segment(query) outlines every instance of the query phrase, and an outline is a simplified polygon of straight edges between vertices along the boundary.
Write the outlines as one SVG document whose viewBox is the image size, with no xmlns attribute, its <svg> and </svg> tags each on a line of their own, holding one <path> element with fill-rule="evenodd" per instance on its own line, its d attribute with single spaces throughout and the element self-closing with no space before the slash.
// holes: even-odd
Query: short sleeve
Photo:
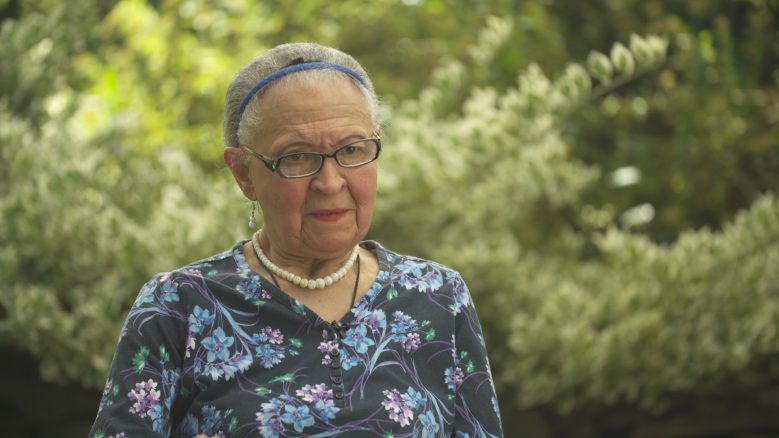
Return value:
<svg viewBox="0 0 779 438">
<path fill-rule="evenodd" d="M 186 335 L 186 321 L 181 310 L 181 298 L 175 282 L 166 275 L 161 275 L 145 284 L 141 290 L 125 321 L 110 369 L 96 419 L 89 436 L 93 438 L 105 438 L 161 436 L 169 436 L 172 424 L 171 415 L 172 407 L 177 397 L 180 384 L 181 365 Z"/>
<path fill-rule="evenodd" d="M 455 347 L 453 358 L 453 366 L 446 370 L 446 382 L 456 389 L 454 437 L 503 437 L 498 404 L 480 323 L 466 284 L 461 282 L 455 286 Z"/>
</svg>

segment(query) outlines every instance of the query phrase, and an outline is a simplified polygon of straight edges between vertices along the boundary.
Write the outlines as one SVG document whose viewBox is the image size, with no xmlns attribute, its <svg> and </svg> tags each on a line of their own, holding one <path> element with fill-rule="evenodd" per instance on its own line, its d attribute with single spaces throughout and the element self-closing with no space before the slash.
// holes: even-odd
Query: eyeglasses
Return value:
<svg viewBox="0 0 779 438">
<path fill-rule="evenodd" d="M 355 168 L 371 163 L 378 158 L 381 148 L 380 137 L 373 137 L 356 141 L 340 147 L 331 153 L 297 152 L 284 155 L 274 159 L 264 156 L 246 147 L 242 146 L 251 155 L 264 163 L 269 170 L 284 178 L 304 178 L 318 173 L 324 165 L 325 158 L 334 158 L 338 165 L 345 168 Z"/>
</svg>

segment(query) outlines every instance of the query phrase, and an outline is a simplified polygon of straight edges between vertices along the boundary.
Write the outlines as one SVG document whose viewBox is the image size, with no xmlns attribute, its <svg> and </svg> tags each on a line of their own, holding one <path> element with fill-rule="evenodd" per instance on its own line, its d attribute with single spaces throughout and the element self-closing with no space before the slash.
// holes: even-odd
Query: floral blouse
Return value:
<svg viewBox="0 0 779 438">
<path fill-rule="evenodd" d="M 435 263 L 394 253 L 369 240 L 360 244 L 375 253 L 379 261 L 379 274 L 370 289 L 339 322 L 327 322 L 249 268 L 239 242 L 230 250 L 169 273 L 160 274 L 143 286 L 124 324 L 93 428 L 91 438 L 166 436 L 190 438 L 197 434 L 237 437 L 372 437 L 502 437 L 498 406 L 480 327 L 467 287 L 457 272 Z"/>
</svg>

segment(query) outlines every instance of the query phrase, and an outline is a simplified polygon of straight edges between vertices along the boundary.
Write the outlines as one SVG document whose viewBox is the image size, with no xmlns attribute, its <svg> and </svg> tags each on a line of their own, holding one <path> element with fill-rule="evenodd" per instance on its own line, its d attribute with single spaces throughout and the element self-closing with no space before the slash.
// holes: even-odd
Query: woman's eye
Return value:
<svg viewBox="0 0 779 438">
<path fill-rule="evenodd" d="M 291 161 L 298 161 L 304 158 L 303 154 L 291 154 L 285 156 L 284 159 Z"/>
</svg>

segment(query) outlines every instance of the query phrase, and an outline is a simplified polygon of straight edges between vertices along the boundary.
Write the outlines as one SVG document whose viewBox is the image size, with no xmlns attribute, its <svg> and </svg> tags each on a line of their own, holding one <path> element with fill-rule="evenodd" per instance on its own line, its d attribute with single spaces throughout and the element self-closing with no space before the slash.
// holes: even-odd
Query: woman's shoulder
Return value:
<svg viewBox="0 0 779 438">
<path fill-rule="evenodd" d="M 187 264 L 164 273 L 158 275 L 172 276 L 177 278 L 186 277 L 208 277 L 221 274 L 241 272 L 245 271 L 248 267 L 242 249 L 244 242 L 240 241 L 230 248 L 226 250 Z"/>
<path fill-rule="evenodd" d="M 453 276 L 460 277 L 459 272 L 452 268 L 438 262 L 415 256 L 399 253 L 386 248 L 376 241 L 370 240 L 366 240 L 361 243 L 362 247 L 374 252 L 379 260 L 382 270 L 389 272 L 399 269 L 405 271 L 410 271 L 419 272 L 430 269 Z"/>
<path fill-rule="evenodd" d="M 151 300 L 154 295 L 168 295 L 173 299 L 173 293 L 187 284 L 200 283 L 204 280 L 217 277 L 221 279 L 229 275 L 247 275 L 249 269 L 242 251 L 243 242 L 238 242 L 232 248 L 171 270 L 157 273 L 145 283 L 141 289 L 139 298 L 141 302 Z"/>
<path fill-rule="evenodd" d="M 463 308 L 471 305 L 471 300 L 467 285 L 458 271 L 440 263 L 422 258 L 398 253 L 387 249 L 375 241 L 367 241 L 362 244 L 364 248 L 374 251 L 378 257 L 381 267 L 377 283 L 384 289 L 388 288 L 393 296 L 404 296 L 408 298 L 432 300 L 442 305 L 436 308 L 446 309 L 453 314 L 459 314 Z"/>
</svg>

